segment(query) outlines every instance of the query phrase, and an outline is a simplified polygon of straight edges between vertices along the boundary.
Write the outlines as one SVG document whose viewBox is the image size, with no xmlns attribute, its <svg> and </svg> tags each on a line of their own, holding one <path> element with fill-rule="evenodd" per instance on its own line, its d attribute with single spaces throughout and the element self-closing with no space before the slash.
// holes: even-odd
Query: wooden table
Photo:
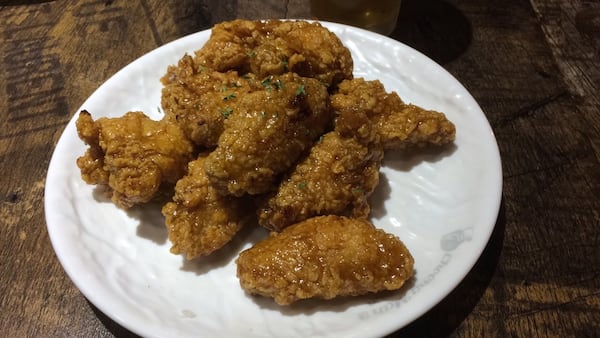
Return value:
<svg viewBox="0 0 600 338">
<path fill-rule="evenodd" d="M 445 67 L 472 93 L 488 117 L 497 138 L 503 162 L 503 201 L 493 237 L 477 264 L 460 285 L 436 307 L 409 326 L 396 333 L 393 337 L 589 337 L 600 334 L 600 2 L 575 0 L 490 1 L 472 0 L 436 1 L 404 0 L 400 20 L 392 37 L 418 49 Z M 304 0 L 230 0 L 134 1 L 84 0 L 80 1 L 0 1 L 0 105 L 1 213 L 2 235 L 0 241 L 0 333 L 7 337 L 76 336 L 81 337 L 134 336 L 91 305 L 69 280 L 55 256 L 48 237 L 43 208 L 45 178 L 51 153 L 63 129 L 85 99 L 112 74 L 144 53 L 186 34 L 209 28 L 214 23 L 235 18 L 309 18 L 309 6 Z"/>
</svg>

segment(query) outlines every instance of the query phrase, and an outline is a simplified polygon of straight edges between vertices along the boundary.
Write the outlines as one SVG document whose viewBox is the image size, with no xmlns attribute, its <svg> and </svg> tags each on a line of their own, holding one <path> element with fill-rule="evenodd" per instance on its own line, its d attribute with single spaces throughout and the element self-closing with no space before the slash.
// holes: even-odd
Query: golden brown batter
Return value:
<svg viewBox="0 0 600 338">
<path fill-rule="evenodd" d="M 413 259 L 408 250 L 398 238 L 375 227 L 367 221 L 335 216 L 322 216 L 309 219 L 291 226 L 279 233 L 274 232 L 267 238 L 241 253 L 237 261 L 237 273 L 242 288 L 250 293 L 271 297 L 280 305 L 286 305 L 302 299 L 313 298 L 331 299 L 340 296 L 354 296 L 379 291 L 400 289 L 413 273 Z"/>
</svg>

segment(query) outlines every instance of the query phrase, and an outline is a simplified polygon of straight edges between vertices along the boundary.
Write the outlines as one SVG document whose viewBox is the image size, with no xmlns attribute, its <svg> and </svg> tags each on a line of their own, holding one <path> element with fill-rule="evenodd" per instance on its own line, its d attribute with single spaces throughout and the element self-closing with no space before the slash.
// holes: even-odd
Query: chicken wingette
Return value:
<svg viewBox="0 0 600 338">
<path fill-rule="evenodd" d="M 407 248 L 397 237 L 377 228 L 367 221 L 337 216 L 320 216 L 292 225 L 279 233 L 273 232 L 267 238 L 241 253 L 237 260 L 237 274 L 242 288 L 249 293 L 273 298 L 279 305 L 287 305 L 299 300 L 311 298 L 330 299 L 341 296 L 355 296 L 379 291 L 400 289 L 413 274 L 414 260 Z"/>
</svg>

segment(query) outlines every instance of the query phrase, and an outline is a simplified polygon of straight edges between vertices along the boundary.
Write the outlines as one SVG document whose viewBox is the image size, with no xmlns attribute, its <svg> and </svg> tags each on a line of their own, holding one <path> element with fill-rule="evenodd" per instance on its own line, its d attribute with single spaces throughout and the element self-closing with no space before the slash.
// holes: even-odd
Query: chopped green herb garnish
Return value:
<svg viewBox="0 0 600 338">
<path fill-rule="evenodd" d="M 272 81 L 271 77 L 267 77 L 269 78 L 265 78 L 261 83 L 262 86 L 266 88 L 264 89 L 270 89 L 272 85 Z"/>
<path fill-rule="evenodd" d="M 221 108 L 220 112 L 223 117 L 227 119 L 231 114 L 233 111 L 234 110 L 230 107 L 226 107 L 222 109 Z"/>
<path fill-rule="evenodd" d="M 256 55 L 256 52 L 254 50 L 250 50 L 252 51 L 249 51 L 246 53 L 247 57 L 252 58 Z"/>
<path fill-rule="evenodd" d="M 276 80 L 274 84 L 275 88 L 279 90 L 279 89 L 283 90 L 285 89 L 285 85 L 283 81 L 279 79 L 277 80 Z"/>
<path fill-rule="evenodd" d="M 296 96 L 306 95 L 305 85 L 303 84 L 301 84 L 297 89 L 295 93 Z"/>
<path fill-rule="evenodd" d="M 307 187 L 307 183 L 305 182 L 301 182 L 297 184 L 297 187 L 300 189 L 306 189 Z"/>
<path fill-rule="evenodd" d="M 352 189 L 352 193 L 357 194 L 362 194 L 364 193 L 364 189 L 363 189 L 359 187 L 356 187 Z"/>
<path fill-rule="evenodd" d="M 273 81 L 273 76 L 268 76 L 270 77 L 265 78 L 261 83 L 264 88 L 268 90 L 274 88 L 278 90 L 280 90 L 285 89 L 285 85 L 283 81 L 280 79 Z"/>
<path fill-rule="evenodd" d="M 224 97 L 223 96 L 223 101 L 226 101 L 231 100 L 235 98 L 236 98 L 236 94 L 234 93 L 232 93 L 228 95 Z"/>
</svg>

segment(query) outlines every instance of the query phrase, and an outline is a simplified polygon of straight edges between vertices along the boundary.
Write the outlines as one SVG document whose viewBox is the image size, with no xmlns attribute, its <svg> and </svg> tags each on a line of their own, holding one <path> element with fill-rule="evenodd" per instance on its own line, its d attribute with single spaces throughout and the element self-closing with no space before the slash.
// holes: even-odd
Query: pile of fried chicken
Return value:
<svg viewBox="0 0 600 338">
<path fill-rule="evenodd" d="M 353 77 L 353 61 L 350 53 L 335 34 L 316 22 L 296 21 L 257 21 L 237 20 L 216 25 L 205 45 L 192 55 L 185 54 L 177 64 L 170 66 L 162 79 L 162 103 L 164 117 L 156 122 L 141 112 L 128 112 L 123 117 L 93 119 L 88 111 L 81 111 L 76 124 L 79 136 L 89 147 L 77 161 L 83 180 L 90 184 L 107 186 L 116 205 L 124 209 L 167 195 L 168 201 L 162 209 L 172 246 L 171 252 L 191 259 L 209 254 L 227 244 L 245 224 L 257 223 L 270 230 L 270 236 L 241 253 L 236 262 L 241 286 L 250 293 L 272 297 L 280 305 L 308 298 L 329 298 L 398 289 L 413 275 L 413 258 L 401 240 L 370 224 L 368 199 L 379 182 L 379 172 L 384 152 L 443 145 L 454 141 L 455 127 L 442 113 L 428 110 L 403 102 L 395 92 L 387 92 L 381 83 Z"/>
</svg>

